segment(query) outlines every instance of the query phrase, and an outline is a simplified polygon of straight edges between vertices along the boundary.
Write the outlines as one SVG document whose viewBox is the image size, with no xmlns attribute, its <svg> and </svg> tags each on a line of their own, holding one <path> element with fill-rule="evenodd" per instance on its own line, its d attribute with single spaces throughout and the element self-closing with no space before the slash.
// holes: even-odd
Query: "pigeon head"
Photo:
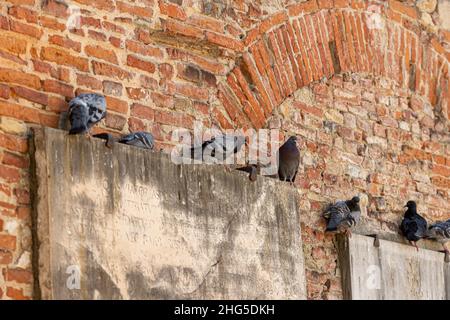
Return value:
<svg viewBox="0 0 450 320">
<path fill-rule="evenodd" d="M 405 206 L 406 208 L 411 209 L 416 209 L 417 207 L 417 205 L 415 201 L 408 201 L 406 205 Z"/>
<path fill-rule="evenodd" d="M 360 198 L 357 196 L 356 196 L 351 199 L 345 202 L 351 211 L 354 211 L 359 210 L 359 206 Z"/>
</svg>

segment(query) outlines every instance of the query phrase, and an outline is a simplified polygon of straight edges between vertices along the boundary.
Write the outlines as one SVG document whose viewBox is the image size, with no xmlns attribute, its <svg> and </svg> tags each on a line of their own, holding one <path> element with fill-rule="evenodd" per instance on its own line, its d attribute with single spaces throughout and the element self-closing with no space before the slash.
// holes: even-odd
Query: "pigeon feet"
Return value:
<svg viewBox="0 0 450 320">
<path fill-rule="evenodd" d="M 379 248 L 380 246 L 380 240 L 378 235 L 376 233 L 374 236 L 373 234 L 374 240 L 374 247 L 375 247 Z"/>
<path fill-rule="evenodd" d="M 450 261 L 450 252 L 448 248 L 447 248 L 445 244 L 441 245 L 443 246 L 445 255 L 445 259 L 444 259 L 446 263 L 449 263 Z"/>
<path fill-rule="evenodd" d="M 111 134 L 107 134 L 107 139 L 105 144 L 107 148 L 112 149 L 114 145 L 114 138 Z"/>
<path fill-rule="evenodd" d="M 345 229 L 344 234 L 349 238 L 353 237 L 352 236 L 352 233 L 350 229 Z"/>
<path fill-rule="evenodd" d="M 251 166 L 251 170 L 249 176 L 250 181 L 255 182 L 257 179 L 257 168 L 255 166 Z"/>
<path fill-rule="evenodd" d="M 419 249 L 416 242 L 412 241 L 409 241 L 411 245 L 415 247 L 418 252 L 419 250 Z"/>
</svg>

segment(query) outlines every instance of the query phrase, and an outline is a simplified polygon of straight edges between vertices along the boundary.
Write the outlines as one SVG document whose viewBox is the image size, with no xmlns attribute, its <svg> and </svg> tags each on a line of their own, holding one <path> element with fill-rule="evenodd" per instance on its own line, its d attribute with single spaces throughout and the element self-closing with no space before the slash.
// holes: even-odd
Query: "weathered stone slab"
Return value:
<svg viewBox="0 0 450 320">
<path fill-rule="evenodd" d="M 380 248 L 374 247 L 374 238 L 354 234 L 350 239 L 339 239 L 339 250 L 341 266 L 343 274 L 343 282 L 345 298 L 358 300 L 363 299 L 386 300 L 428 300 L 432 299 L 443 300 L 450 299 L 448 291 L 450 265 L 444 262 L 444 254 L 422 248 L 418 251 L 412 246 L 390 241 L 380 240 Z"/>
<path fill-rule="evenodd" d="M 118 144 L 113 150 L 107 149 L 101 140 L 70 136 L 59 130 L 46 129 L 35 133 L 35 159 L 37 184 L 35 225 L 39 242 L 38 273 L 40 293 L 44 299 L 306 299 L 305 277 L 296 190 L 274 179 L 261 178 L 255 183 L 251 183 L 245 174 L 238 172 L 227 173 L 222 167 L 199 165 L 174 165 L 167 155 Z M 81 281 L 77 290 L 77 275 Z"/>
</svg>

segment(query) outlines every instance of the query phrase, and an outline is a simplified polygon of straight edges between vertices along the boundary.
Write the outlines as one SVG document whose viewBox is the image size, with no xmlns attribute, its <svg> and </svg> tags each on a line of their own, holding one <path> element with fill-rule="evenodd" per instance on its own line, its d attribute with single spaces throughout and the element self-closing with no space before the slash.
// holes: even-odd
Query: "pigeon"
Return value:
<svg viewBox="0 0 450 320">
<path fill-rule="evenodd" d="M 297 174 L 300 161 L 300 153 L 296 143 L 298 137 L 292 136 L 279 148 L 277 157 L 278 159 L 278 176 L 281 181 L 289 181 L 292 185 L 294 182 Z"/>
<path fill-rule="evenodd" d="M 359 206 L 360 199 L 357 195 L 351 199 L 344 201 L 338 201 L 334 204 L 331 204 L 323 214 L 324 218 L 327 219 L 327 225 L 326 232 L 342 232 L 346 234 L 351 238 L 351 230 L 359 221 L 361 215 L 360 204 Z"/>
<path fill-rule="evenodd" d="M 106 142 L 105 144 L 107 147 L 112 149 L 115 142 L 115 140 L 113 136 L 109 133 L 101 133 L 93 135 L 93 137 L 106 140 Z"/>
<path fill-rule="evenodd" d="M 432 239 L 442 244 L 446 256 L 445 258 L 446 262 L 450 262 L 450 254 L 449 250 L 446 246 L 446 243 L 450 241 L 450 219 L 444 222 L 439 221 L 431 225 L 428 230 L 427 237 L 427 238 Z"/>
<path fill-rule="evenodd" d="M 238 168 L 236 170 L 245 172 L 249 173 L 249 177 L 250 181 L 255 182 L 257 179 L 258 172 L 259 168 L 259 166 L 255 164 L 250 164 L 244 167 Z"/>
<path fill-rule="evenodd" d="M 70 135 L 76 134 L 80 134 L 85 133 L 89 134 L 91 128 L 96 124 L 102 120 L 106 115 L 106 102 L 105 98 L 101 95 L 95 94 L 81 94 L 74 98 L 69 102 L 69 118 L 71 127 L 69 133 Z"/>
<path fill-rule="evenodd" d="M 421 216 L 417 212 L 417 204 L 413 201 L 408 201 L 405 207 L 407 208 L 400 226 L 400 229 L 405 238 L 418 250 L 417 243 L 420 239 L 427 237 L 427 221 Z"/>
<path fill-rule="evenodd" d="M 148 132 L 134 132 L 136 133 L 131 133 L 127 135 L 123 136 L 117 140 L 117 142 L 124 144 L 130 145 L 141 148 L 152 150 L 154 147 L 154 138 L 152 134 Z M 116 140 L 112 135 L 108 133 L 100 133 L 93 136 L 93 137 L 102 139 L 107 140 L 106 145 L 112 149 L 112 145 Z"/>
<path fill-rule="evenodd" d="M 152 150 L 154 147 L 154 138 L 152 134 L 148 132 L 134 132 L 136 133 L 131 133 L 119 139 L 119 143 L 130 145 L 141 148 Z"/>
<path fill-rule="evenodd" d="M 201 146 L 192 146 L 190 150 L 191 156 L 192 159 L 201 160 L 205 160 L 214 159 L 222 162 L 234 154 L 238 153 L 246 142 L 245 136 L 233 135 L 220 135 L 208 140 L 203 142 Z"/>
</svg>

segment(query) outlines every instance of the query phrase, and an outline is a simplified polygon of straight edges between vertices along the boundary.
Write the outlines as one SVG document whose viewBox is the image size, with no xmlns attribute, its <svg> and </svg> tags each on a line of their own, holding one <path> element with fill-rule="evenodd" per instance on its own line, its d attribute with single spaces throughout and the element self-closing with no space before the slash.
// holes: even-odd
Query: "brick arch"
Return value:
<svg viewBox="0 0 450 320">
<path fill-rule="evenodd" d="M 443 103 L 449 119 L 450 109 L 446 105 L 449 99 L 448 63 L 449 55 L 434 36 L 427 34 L 409 20 L 418 18 L 410 8 L 396 1 L 389 1 L 389 7 L 369 7 L 367 2 L 352 1 L 351 7 L 347 1 L 334 1 L 334 8 L 323 1 L 310 0 L 289 7 L 262 21 L 248 33 L 243 42 L 243 47 L 233 68 L 219 84 L 217 97 L 223 106 L 223 111 L 216 110 L 216 116 L 223 128 L 242 127 L 262 128 L 272 113 L 283 101 L 297 90 L 325 77 L 330 78 L 335 74 L 350 72 L 366 73 L 395 80 L 401 88 L 412 91 L 423 97 L 433 105 Z M 446 99 L 438 98 L 443 95 Z"/>
</svg>

